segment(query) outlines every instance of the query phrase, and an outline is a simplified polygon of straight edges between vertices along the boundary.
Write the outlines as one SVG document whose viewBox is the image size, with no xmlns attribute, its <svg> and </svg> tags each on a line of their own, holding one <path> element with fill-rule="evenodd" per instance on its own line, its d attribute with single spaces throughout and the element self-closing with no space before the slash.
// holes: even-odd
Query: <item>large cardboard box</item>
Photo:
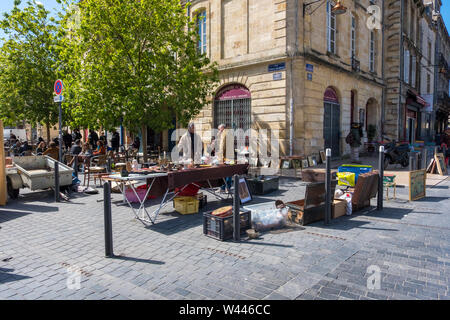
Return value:
<svg viewBox="0 0 450 320">
<path fill-rule="evenodd" d="M 336 199 L 333 201 L 332 208 L 332 219 L 335 219 L 342 216 L 346 215 L 347 201 L 345 200 Z"/>
</svg>

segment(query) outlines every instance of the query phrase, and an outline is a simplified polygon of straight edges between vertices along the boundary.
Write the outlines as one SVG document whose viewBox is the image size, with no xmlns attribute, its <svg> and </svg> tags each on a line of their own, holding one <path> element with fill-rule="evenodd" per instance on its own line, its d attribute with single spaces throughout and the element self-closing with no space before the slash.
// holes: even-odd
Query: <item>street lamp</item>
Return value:
<svg viewBox="0 0 450 320">
<path fill-rule="evenodd" d="M 334 6 L 332 7 L 331 12 L 332 12 L 337 15 L 344 14 L 347 12 L 347 8 L 341 3 L 341 0 L 337 0 Z M 305 16 L 306 12 L 306 8 L 316 3 L 323 1 L 324 0 L 317 0 L 309 3 L 303 3 L 303 16 Z M 308 14 L 312 14 L 315 10 L 312 12 Z M 327 1 L 329 0 L 325 0 Z"/>
</svg>

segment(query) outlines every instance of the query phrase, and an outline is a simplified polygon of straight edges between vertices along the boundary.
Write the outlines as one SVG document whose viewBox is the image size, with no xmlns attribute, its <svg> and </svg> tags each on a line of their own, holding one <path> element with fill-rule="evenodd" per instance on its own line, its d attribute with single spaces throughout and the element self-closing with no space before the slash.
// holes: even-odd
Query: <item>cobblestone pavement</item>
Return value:
<svg viewBox="0 0 450 320">
<path fill-rule="evenodd" d="M 411 203 L 407 201 L 408 189 L 398 188 L 398 198 L 385 203 L 385 210 L 380 212 L 372 210 L 336 219 L 327 228 L 321 222 L 298 229 L 267 232 L 258 240 L 245 240 L 239 243 L 217 241 L 202 235 L 202 218 L 201 214 L 185 216 L 172 212 L 172 206 L 167 207 L 155 225 L 146 227 L 135 219 L 130 209 L 120 204 L 121 195 L 113 194 L 113 226 L 115 259 L 104 258 L 103 204 L 101 187 L 99 196 L 74 196 L 70 202 L 55 204 L 50 192 L 28 194 L 0 209 L 0 299 L 301 299 L 450 299 L 450 206 L 449 195 L 450 179 L 436 186 L 427 190 L 428 198 Z M 280 199 L 287 201 L 298 200 L 304 196 L 304 185 L 298 180 L 282 179 L 279 191 L 268 196 L 256 198 L 256 202 Z M 372 274 L 367 270 L 372 264 L 380 268 L 380 289 L 369 289 L 367 283 Z M 225 205 L 208 196 L 208 210 Z M 79 289 L 74 281 L 74 274 L 82 277 Z"/>
</svg>

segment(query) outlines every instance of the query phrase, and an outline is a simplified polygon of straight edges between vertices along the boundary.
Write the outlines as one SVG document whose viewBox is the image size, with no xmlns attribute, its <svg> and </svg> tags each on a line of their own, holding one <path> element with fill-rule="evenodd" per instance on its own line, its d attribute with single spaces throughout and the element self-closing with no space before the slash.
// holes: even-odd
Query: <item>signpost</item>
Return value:
<svg viewBox="0 0 450 320">
<path fill-rule="evenodd" d="M 64 99 L 63 95 L 62 97 L 63 87 L 63 82 L 59 79 L 55 82 L 54 87 L 54 92 L 56 95 L 54 98 L 54 102 L 57 103 L 59 102 L 59 140 L 58 138 L 59 146 L 59 160 L 57 161 L 62 161 L 62 102 Z"/>
</svg>

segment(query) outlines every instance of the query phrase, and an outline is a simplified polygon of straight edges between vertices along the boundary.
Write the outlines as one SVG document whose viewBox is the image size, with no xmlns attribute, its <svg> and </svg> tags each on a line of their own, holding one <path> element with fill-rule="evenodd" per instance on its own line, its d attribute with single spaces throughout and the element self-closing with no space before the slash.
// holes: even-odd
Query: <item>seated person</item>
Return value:
<svg viewBox="0 0 450 320">
<path fill-rule="evenodd" d="M 59 161 L 59 149 L 56 144 L 55 142 L 51 142 L 48 149 L 43 153 L 43 155 L 47 155 L 52 158 L 58 161 Z"/>
<path fill-rule="evenodd" d="M 41 141 L 36 149 L 36 153 L 37 155 L 41 155 L 45 152 L 46 148 L 46 145 L 44 141 Z"/>
<path fill-rule="evenodd" d="M 94 157 L 95 156 L 104 155 L 106 154 L 106 149 L 104 145 L 102 140 L 98 140 L 97 143 L 97 147 L 96 151 L 93 152 Z"/>
<path fill-rule="evenodd" d="M 77 155 L 81 153 L 82 152 L 81 141 L 78 139 L 77 139 L 72 147 L 71 146 L 70 153 L 72 155 Z"/>
</svg>

